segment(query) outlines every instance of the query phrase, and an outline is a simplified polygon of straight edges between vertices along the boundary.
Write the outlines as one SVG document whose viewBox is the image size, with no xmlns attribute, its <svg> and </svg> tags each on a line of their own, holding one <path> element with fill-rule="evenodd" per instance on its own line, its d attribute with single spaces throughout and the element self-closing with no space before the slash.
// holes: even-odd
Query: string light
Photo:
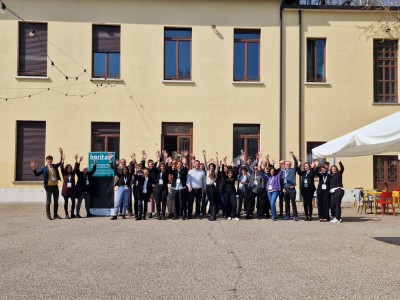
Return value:
<svg viewBox="0 0 400 300">
<path fill-rule="evenodd" d="M 58 72 L 64 76 L 67 81 L 70 78 L 74 78 L 78 80 L 80 76 L 87 73 L 86 69 L 75 60 L 69 56 L 58 47 L 54 45 L 54 44 L 47 40 L 47 42 L 54 46 L 56 48 L 65 55 L 72 60 L 82 68 L 85 69 L 77 76 L 69 76 L 64 73 L 54 62 L 54 60 L 50 57 L 39 36 L 36 32 L 36 31 L 32 26 L 31 24 L 26 21 L 15 12 L 8 6 L 7 6 L 1 1 L 0 0 L 1 5 L 0 7 L 1 7 L 0 11 L 4 14 L 6 10 L 24 23 L 25 24 L 30 27 L 31 31 L 29 32 L 29 36 L 32 37 L 36 37 L 44 51 L 46 52 L 46 55 L 49 60 L 51 64 Z"/>
</svg>

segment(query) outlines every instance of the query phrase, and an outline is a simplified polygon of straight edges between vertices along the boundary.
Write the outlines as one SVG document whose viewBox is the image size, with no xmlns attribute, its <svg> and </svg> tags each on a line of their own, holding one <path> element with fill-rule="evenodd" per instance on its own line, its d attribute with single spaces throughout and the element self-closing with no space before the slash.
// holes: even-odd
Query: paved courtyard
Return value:
<svg viewBox="0 0 400 300">
<path fill-rule="evenodd" d="M 343 209 L 344 222 L 340 224 L 322 223 L 317 221 L 307 222 L 252 220 L 210 222 L 206 220 L 156 220 L 136 221 L 132 219 L 112 221 L 103 217 L 48 221 L 44 214 L 44 204 L 0 204 L 0 299 L 11 299 L 323 299 L 400 299 L 400 216 L 378 216 L 357 214 L 355 208 L 349 207 Z"/>
</svg>

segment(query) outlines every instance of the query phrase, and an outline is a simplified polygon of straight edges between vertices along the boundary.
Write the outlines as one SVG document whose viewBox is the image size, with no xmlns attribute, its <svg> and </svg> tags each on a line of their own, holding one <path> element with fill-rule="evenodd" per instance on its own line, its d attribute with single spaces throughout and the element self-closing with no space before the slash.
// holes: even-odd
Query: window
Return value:
<svg viewBox="0 0 400 300">
<path fill-rule="evenodd" d="M 191 80 L 191 46 L 192 30 L 187 28 L 165 28 L 164 35 L 164 80 Z"/>
<path fill-rule="evenodd" d="M 326 82 L 326 50 L 325 52 L 326 44 L 326 39 L 307 39 L 307 82 Z"/>
<path fill-rule="evenodd" d="M 307 142 L 306 148 L 307 146 L 307 153 L 306 160 L 307 162 L 311 162 L 315 159 L 313 159 L 312 150 L 313 149 L 321 145 L 327 143 L 325 142 L 319 142 L 314 141 L 310 142 Z M 318 160 L 320 164 L 322 164 L 327 160 L 324 158 L 320 158 Z"/>
<path fill-rule="evenodd" d="M 373 160 L 374 170 L 373 169 L 374 177 L 374 188 L 383 189 L 385 182 L 388 186 L 390 192 L 396 189 L 400 186 L 400 162 L 397 156 L 373 156 Z"/>
<path fill-rule="evenodd" d="M 234 143 L 233 148 L 233 157 L 235 158 L 241 155 L 241 150 L 244 150 L 247 156 L 251 156 L 254 158 L 259 149 L 260 129 L 260 125 L 233 125 L 233 139 Z"/>
<path fill-rule="evenodd" d="M 115 156 L 118 160 L 120 151 L 120 123 L 107 123 L 103 122 L 99 123 L 95 122 L 97 123 L 92 123 L 92 148 L 91 146 L 93 152 L 115 152 L 116 154 Z"/>
<path fill-rule="evenodd" d="M 38 181 L 42 180 L 34 175 L 30 166 L 30 161 L 35 161 L 39 163 L 43 162 L 45 158 L 46 123 L 43 121 L 17 121 L 17 130 L 16 161 L 16 181 Z M 56 162 L 59 159 L 55 157 Z"/>
<path fill-rule="evenodd" d="M 397 103 L 398 101 L 397 65 L 398 59 L 398 40 L 374 40 L 374 102 L 383 103 Z"/>
<path fill-rule="evenodd" d="M 120 79 L 120 26 L 113 26 L 93 25 L 93 67 L 92 78 L 109 78 Z"/>
<path fill-rule="evenodd" d="M 234 32 L 234 81 L 260 81 L 260 76 L 259 72 L 260 68 L 260 30 L 248 30 L 236 29 Z"/>
<path fill-rule="evenodd" d="M 30 76 L 43 77 L 47 76 L 47 24 L 41 23 L 33 23 L 29 24 L 23 23 L 19 23 L 19 48 L 18 71 L 18 76 Z"/>
<path fill-rule="evenodd" d="M 171 156 L 175 159 L 177 158 L 178 154 L 183 155 L 185 152 L 192 153 L 193 129 L 193 123 L 162 123 L 162 146 L 168 153 Z"/>
</svg>

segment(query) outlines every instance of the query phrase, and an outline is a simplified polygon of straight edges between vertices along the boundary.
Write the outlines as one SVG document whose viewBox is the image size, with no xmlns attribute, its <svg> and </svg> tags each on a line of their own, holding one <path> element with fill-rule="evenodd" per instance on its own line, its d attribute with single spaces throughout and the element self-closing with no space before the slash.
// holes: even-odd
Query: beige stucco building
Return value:
<svg viewBox="0 0 400 300">
<path fill-rule="evenodd" d="M 139 154 L 144 148 L 151 157 L 156 150 L 166 149 L 170 152 L 187 150 L 199 156 L 204 148 L 210 157 L 217 151 L 221 157 L 227 155 L 229 162 L 244 147 L 251 155 L 258 148 L 276 158 L 288 158 L 290 149 L 300 155 L 304 162 L 311 148 L 377 120 L 399 110 L 398 92 L 397 41 L 387 45 L 363 34 L 363 28 L 378 20 L 379 16 L 371 11 L 341 7 L 307 7 L 288 4 L 282 6 L 279 0 L 251 1 L 194 1 L 87 0 L 81 1 L 16 0 L 9 3 L 11 9 L 28 23 L 19 20 L 7 10 L 0 17 L 0 105 L 2 146 L 0 150 L 0 200 L 43 201 L 42 181 L 32 182 L 28 161 L 51 154 L 58 158 L 58 147 L 62 146 L 71 164 L 75 153 L 84 154 L 86 163 L 89 151 L 117 151 L 120 157 L 128 158 L 133 151 Z M 386 182 L 398 187 L 400 183 L 397 152 L 391 156 L 342 158 L 345 168 L 344 183 L 348 191 L 357 186 L 371 188 Z M 380 70 L 373 51 L 391 50 L 390 68 Z M 391 74 L 379 81 L 373 71 Z M 379 85 L 387 83 L 389 87 L 378 93 Z M 382 41 L 383 33 L 374 37 Z M 345 198 L 352 199 L 349 191 Z"/>
</svg>

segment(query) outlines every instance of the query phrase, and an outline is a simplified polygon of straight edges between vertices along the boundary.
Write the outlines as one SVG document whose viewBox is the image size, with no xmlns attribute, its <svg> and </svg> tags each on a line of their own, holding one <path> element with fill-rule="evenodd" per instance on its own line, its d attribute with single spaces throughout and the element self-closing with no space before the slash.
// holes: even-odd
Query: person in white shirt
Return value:
<svg viewBox="0 0 400 300">
<path fill-rule="evenodd" d="M 205 192 L 206 188 L 206 176 L 203 170 L 200 169 L 200 161 L 195 159 L 194 164 L 194 168 L 188 172 L 187 184 L 188 190 L 190 194 L 188 208 L 188 219 L 192 219 L 193 205 L 195 199 L 196 205 L 195 214 L 197 218 L 201 218 L 200 211 L 200 205 L 202 197 L 203 192 Z"/>
</svg>

